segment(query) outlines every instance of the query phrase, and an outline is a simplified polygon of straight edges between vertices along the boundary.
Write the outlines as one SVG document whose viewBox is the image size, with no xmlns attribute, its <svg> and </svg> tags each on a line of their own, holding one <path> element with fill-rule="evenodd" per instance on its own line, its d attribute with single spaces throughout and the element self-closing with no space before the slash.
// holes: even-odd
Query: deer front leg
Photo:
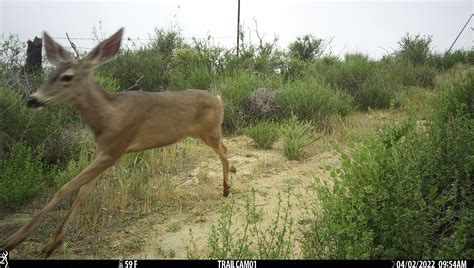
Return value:
<svg viewBox="0 0 474 268">
<path fill-rule="evenodd" d="M 56 193 L 51 201 L 39 212 L 26 223 L 15 233 L 9 237 L 1 247 L 2 250 L 10 250 L 14 248 L 28 237 L 44 216 L 71 193 L 77 190 L 92 180 L 106 169 L 115 163 L 119 157 L 112 157 L 110 154 L 100 153 L 96 159 L 85 169 L 78 175 L 66 184 Z"/>
<path fill-rule="evenodd" d="M 44 248 L 42 252 L 46 257 L 49 257 L 60 244 L 63 240 L 66 232 L 67 227 L 74 214 L 81 203 L 88 195 L 92 189 L 97 179 L 94 179 L 81 187 L 73 203 L 66 218 L 60 226 L 56 231 L 47 244 Z"/>
</svg>

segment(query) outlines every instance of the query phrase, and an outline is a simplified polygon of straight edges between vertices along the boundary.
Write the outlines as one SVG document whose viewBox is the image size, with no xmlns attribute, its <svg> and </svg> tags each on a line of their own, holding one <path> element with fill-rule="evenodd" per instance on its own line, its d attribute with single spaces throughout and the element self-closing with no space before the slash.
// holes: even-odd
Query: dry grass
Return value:
<svg viewBox="0 0 474 268">
<path fill-rule="evenodd" d="M 403 113 L 397 110 L 379 110 L 375 111 L 369 111 L 369 113 L 355 112 L 345 118 L 336 117 L 332 117 L 330 121 L 329 131 L 327 132 L 326 141 L 333 144 L 338 143 L 346 144 L 349 143 L 357 143 L 362 141 L 369 136 L 375 133 L 380 127 L 382 125 L 389 122 L 399 122 L 404 117 Z"/>
<path fill-rule="evenodd" d="M 96 232 L 117 224 L 124 223 L 155 211 L 159 211 L 162 206 L 172 202 L 177 202 L 176 198 L 181 196 L 175 192 L 176 186 L 186 179 L 174 176 L 184 170 L 192 168 L 193 164 L 206 148 L 202 145 L 197 145 L 195 140 L 185 140 L 185 141 L 168 147 L 145 151 L 124 156 L 121 162 L 105 172 L 98 181 L 96 187 L 79 211 L 74 224 Z"/>
</svg>

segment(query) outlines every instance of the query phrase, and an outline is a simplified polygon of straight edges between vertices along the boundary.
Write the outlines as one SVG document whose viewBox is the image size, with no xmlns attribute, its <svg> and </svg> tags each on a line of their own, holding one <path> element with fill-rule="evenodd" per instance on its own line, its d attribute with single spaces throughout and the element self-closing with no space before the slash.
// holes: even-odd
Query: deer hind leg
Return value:
<svg viewBox="0 0 474 268">
<path fill-rule="evenodd" d="M 85 169 L 78 175 L 66 184 L 57 192 L 49 203 L 39 212 L 26 223 L 15 233 L 9 237 L 1 247 L 2 250 L 10 250 L 14 248 L 29 236 L 37 225 L 44 217 L 51 210 L 60 202 L 73 192 L 77 190 L 92 180 L 113 164 L 117 160 L 106 154 L 99 154 L 97 158 Z"/>
<path fill-rule="evenodd" d="M 227 159 L 228 157 L 228 150 L 227 148 L 222 141 L 222 138 L 221 141 L 221 146 L 223 150 L 224 154 L 226 157 Z M 230 164 L 229 171 L 233 173 L 236 173 L 237 170 L 236 169 L 232 164 Z"/>
<path fill-rule="evenodd" d="M 224 145 L 221 140 L 221 136 L 219 132 L 211 134 L 201 137 L 205 144 L 212 148 L 214 151 L 219 157 L 222 163 L 223 169 L 223 196 L 226 197 L 228 196 L 230 187 L 228 181 L 229 172 L 230 168 L 229 166 L 229 162 L 227 158 L 227 149 Z"/>
</svg>

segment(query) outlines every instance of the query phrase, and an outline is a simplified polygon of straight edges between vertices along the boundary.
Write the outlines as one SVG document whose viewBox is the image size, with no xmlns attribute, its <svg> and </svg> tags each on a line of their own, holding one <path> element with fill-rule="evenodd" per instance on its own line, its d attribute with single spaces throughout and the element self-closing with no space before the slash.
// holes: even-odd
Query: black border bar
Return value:
<svg viewBox="0 0 474 268">
<path fill-rule="evenodd" d="M 420 264 L 427 263 L 422 261 L 417 265 L 413 262 L 390 260 L 255 260 L 254 265 L 244 267 L 242 260 L 227 260 L 224 262 L 216 260 L 121 260 L 115 260 L 9 260 L 9 268 L 26 267 L 61 267 L 72 268 L 76 267 L 85 268 L 101 267 L 106 268 L 136 268 L 159 267 L 168 267 L 171 265 L 178 265 L 188 267 L 200 267 L 231 268 L 254 268 L 277 267 L 277 265 L 292 266 L 295 268 L 314 268 L 315 266 L 328 267 L 334 266 L 353 267 L 362 265 L 363 267 L 398 268 L 461 268 L 456 266 L 442 266 L 442 261 L 437 260 L 431 262 L 435 266 L 424 267 Z M 473 268 L 474 260 L 467 260 L 465 268 Z M 406 264 L 402 267 L 400 266 L 401 262 Z M 457 261 L 451 262 L 456 264 Z M 444 262 L 445 264 L 450 262 Z M 136 264 L 136 267 L 132 267 Z"/>
</svg>

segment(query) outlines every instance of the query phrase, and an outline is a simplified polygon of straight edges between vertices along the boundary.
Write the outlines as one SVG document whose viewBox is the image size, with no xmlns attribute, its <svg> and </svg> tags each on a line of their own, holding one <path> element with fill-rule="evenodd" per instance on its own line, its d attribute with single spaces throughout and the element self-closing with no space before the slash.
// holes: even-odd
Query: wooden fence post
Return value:
<svg viewBox="0 0 474 268">
<path fill-rule="evenodd" d="M 31 73 L 35 73 L 40 70 L 41 70 L 42 66 L 42 39 L 37 37 L 35 37 L 33 41 L 29 40 L 27 42 L 27 51 L 25 68 L 26 72 Z"/>
</svg>

